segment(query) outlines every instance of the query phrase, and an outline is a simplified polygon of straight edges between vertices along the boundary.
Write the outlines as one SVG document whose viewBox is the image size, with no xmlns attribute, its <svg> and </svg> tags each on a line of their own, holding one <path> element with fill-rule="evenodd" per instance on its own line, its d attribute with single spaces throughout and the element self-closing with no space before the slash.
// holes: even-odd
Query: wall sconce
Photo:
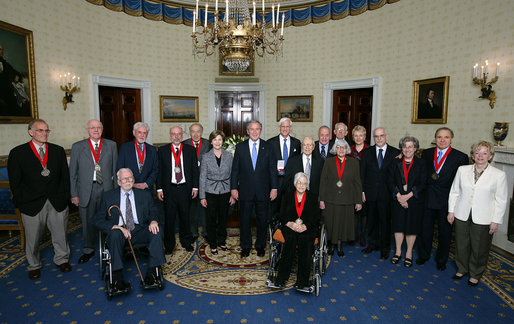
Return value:
<svg viewBox="0 0 514 324">
<path fill-rule="evenodd" d="M 497 62 L 496 69 L 496 74 L 494 78 L 487 82 L 488 72 L 488 60 L 485 61 L 485 70 L 483 64 L 481 67 L 480 78 L 478 74 L 479 70 L 478 63 L 475 64 L 473 68 L 473 80 L 474 84 L 477 84 L 481 86 L 481 90 L 482 94 L 479 98 L 486 99 L 490 100 L 489 105 L 493 110 L 496 99 L 495 91 L 492 89 L 492 85 L 498 80 L 499 76 L 499 67 L 501 63 Z"/>
<path fill-rule="evenodd" d="M 59 76 L 59 81 L 60 89 L 66 93 L 62 100 L 64 110 L 66 110 L 68 103 L 73 103 L 73 93 L 80 90 L 80 78 L 75 75 L 72 76 L 69 72 L 62 75 L 61 73 Z"/>
</svg>

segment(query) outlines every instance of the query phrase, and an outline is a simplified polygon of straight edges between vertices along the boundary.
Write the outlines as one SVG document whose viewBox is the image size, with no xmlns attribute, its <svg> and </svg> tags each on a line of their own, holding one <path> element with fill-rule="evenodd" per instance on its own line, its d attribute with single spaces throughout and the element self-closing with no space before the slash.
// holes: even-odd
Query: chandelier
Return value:
<svg viewBox="0 0 514 324">
<path fill-rule="evenodd" d="M 208 21 L 208 3 L 205 4 L 203 24 L 201 24 L 198 0 L 196 0 L 196 9 L 193 13 L 193 30 L 192 34 L 193 50 L 193 55 L 206 57 L 213 54 L 218 46 L 222 63 L 230 72 L 242 72 L 246 70 L 254 59 L 254 54 L 263 57 L 266 53 L 270 55 L 282 54 L 283 33 L 285 14 L 282 13 L 281 27 L 279 32 L 280 4 L 278 4 L 275 13 L 275 5 L 271 9 L 271 27 L 266 26 L 264 0 L 262 2 L 262 8 L 261 21 L 257 21 L 256 3 L 253 1 L 253 13 L 251 17 L 247 0 L 225 0 L 225 14 L 222 18 L 218 9 L 218 0 L 216 0 L 213 23 Z"/>
</svg>

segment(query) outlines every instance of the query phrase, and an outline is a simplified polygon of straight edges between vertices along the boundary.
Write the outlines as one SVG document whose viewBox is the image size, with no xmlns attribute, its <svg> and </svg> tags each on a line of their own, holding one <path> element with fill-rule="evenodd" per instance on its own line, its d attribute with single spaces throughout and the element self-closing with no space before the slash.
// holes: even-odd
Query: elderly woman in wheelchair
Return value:
<svg viewBox="0 0 514 324">
<path fill-rule="evenodd" d="M 313 258 L 315 238 L 318 236 L 319 230 L 320 212 L 317 197 L 306 190 L 309 184 L 309 178 L 304 172 L 298 172 L 294 178 L 294 182 L 295 190 L 290 190 L 283 193 L 281 204 L 280 214 L 278 218 L 279 224 L 275 236 L 276 241 L 284 241 L 281 250 L 280 261 L 278 265 L 278 275 L 267 282 L 270 288 L 276 288 L 280 289 L 285 287 L 285 283 L 288 279 L 298 249 L 298 265 L 297 280 L 295 286 L 298 290 L 311 293 L 312 289 L 309 278 Z M 275 260 L 270 263 L 270 267 L 276 267 Z M 275 248 L 272 253 L 278 249 Z M 274 254 L 273 257 L 278 258 Z"/>
</svg>

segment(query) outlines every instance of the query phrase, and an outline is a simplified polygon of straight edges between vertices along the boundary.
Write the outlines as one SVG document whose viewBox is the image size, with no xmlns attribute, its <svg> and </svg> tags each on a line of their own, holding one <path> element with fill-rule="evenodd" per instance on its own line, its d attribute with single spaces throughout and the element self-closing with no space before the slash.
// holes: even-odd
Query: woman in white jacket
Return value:
<svg viewBox="0 0 514 324">
<path fill-rule="evenodd" d="M 471 146 L 471 154 L 475 164 L 462 166 L 458 170 L 453 182 L 449 196 L 448 221 L 451 224 L 455 223 L 456 260 L 457 272 L 452 278 L 458 280 L 469 274 L 468 286 L 473 286 L 477 285 L 486 268 L 493 235 L 498 230 L 498 224 L 502 223 L 506 209 L 508 192 L 506 174 L 502 171 L 490 165 L 489 162 L 494 155 L 494 148 L 489 142 L 481 141 Z"/>
</svg>

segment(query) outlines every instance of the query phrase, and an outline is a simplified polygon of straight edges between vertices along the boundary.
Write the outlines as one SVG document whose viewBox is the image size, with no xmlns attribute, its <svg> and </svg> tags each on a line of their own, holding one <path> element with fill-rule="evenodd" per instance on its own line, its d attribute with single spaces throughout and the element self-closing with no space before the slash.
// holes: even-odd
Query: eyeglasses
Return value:
<svg viewBox="0 0 514 324">
<path fill-rule="evenodd" d="M 119 179 L 120 181 L 124 183 L 129 182 L 131 182 L 135 179 L 132 177 L 127 177 Z"/>
<path fill-rule="evenodd" d="M 38 133 L 43 133 L 50 134 L 51 130 L 47 129 L 35 129 L 37 130 L 32 130 Z"/>
<path fill-rule="evenodd" d="M 297 185 L 307 186 L 307 184 L 308 183 L 299 181 L 298 180 Z"/>
<path fill-rule="evenodd" d="M 88 129 L 93 130 L 101 130 L 104 128 L 102 126 L 98 126 L 96 127 L 88 127 Z"/>
</svg>

